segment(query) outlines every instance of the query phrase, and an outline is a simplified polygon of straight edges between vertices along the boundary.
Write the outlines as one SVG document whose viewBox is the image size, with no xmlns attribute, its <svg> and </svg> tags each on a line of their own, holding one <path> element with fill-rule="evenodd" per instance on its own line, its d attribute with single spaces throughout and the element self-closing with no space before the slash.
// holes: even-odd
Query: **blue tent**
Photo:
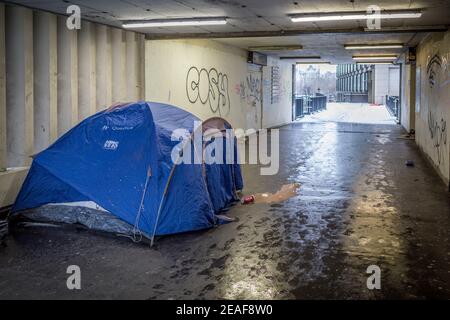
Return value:
<svg viewBox="0 0 450 320">
<path fill-rule="evenodd" d="M 155 235 L 164 235 L 209 228 L 217 223 L 216 214 L 238 199 L 236 191 L 242 189 L 243 183 L 239 164 L 235 161 L 231 164 L 174 164 L 170 155 L 175 145 L 179 145 L 179 141 L 172 141 L 171 134 L 176 128 L 185 128 L 191 135 L 194 130 L 194 121 L 200 121 L 197 117 L 179 108 L 164 104 L 145 102 L 139 102 L 111 107 L 86 119 L 69 131 L 48 148 L 35 156 L 31 168 L 13 207 L 13 213 L 54 203 L 66 203 L 84 201 L 94 202 L 122 221 L 136 228 L 152 240 Z M 203 122 L 203 129 L 214 127 L 222 132 L 232 127 L 222 118 L 212 118 Z M 236 161 L 237 157 L 236 138 L 232 142 Z M 203 141 L 203 152 L 206 145 Z"/>
</svg>

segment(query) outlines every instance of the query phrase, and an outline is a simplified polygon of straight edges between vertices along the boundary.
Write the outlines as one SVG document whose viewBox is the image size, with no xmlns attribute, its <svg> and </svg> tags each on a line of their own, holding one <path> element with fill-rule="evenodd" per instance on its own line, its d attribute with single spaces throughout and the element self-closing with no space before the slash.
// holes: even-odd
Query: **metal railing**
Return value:
<svg viewBox="0 0 450 320">
<path fill-rule="evenodd" d="M 313 95 L 315 96 L 307 95 L 296 95 L 295 98 L 295 118 L 299 118 L 305 115 L 314 113 L 320 111 L 325 110 L 327 105 L 327 96 L 323 95 Z"/>
<path fill-rule="evenodd" d="M 400 101 L 399 96 L 392 96 L 386 95 L 386 105 L 389 112 L 398 120 L 399 118 L 399 111 L 400 106 L 399 105 Z"/>
<path fill-rule="evenodd" d="M 326 109 L 327 99 L 327 97 L 325 96 L 310 96 L 309 99 L 308 110 L 309 108 L 309 113 L 313 113 L 324 110 Z"/>
<path fill-rule="evenodd" d="M 302 97 L 296 96 L 295 99 L 295 119 L 296 119 L 300 118 L 304 116 L 304 110 L 303 112 L 304 106 L 304 100 Z"/>
</svg>

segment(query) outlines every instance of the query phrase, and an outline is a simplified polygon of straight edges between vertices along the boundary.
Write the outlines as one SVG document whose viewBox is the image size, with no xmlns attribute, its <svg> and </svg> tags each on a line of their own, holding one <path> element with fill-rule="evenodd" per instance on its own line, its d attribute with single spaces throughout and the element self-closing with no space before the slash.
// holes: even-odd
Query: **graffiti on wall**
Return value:
<svg viewBox="0 0 450 320">
<path fill-rule="evenodd" d="M 236 84 L 235 87 L 235 93 L 240 96 L 240 100 L 245 100 L 246 98 L 246 93 L 245 82 L 241 81 L 240 84 Z"/>
<path fill-rule="evenodd" d="M 251 105 L 255 104 L 260 101 L 261 97 L 261 78 L 252 74 L 249 74 L 246 79 L 247 89 L 248 89 L 247 96 L 247 100 L 251 102 L 253 104 Z"/>
<path fill-rule="evenodd" d="M 217 113 L 221 116 L 227 116 L 230 111 L 230 102 L 228 88 L 228 77 L 226 74 L 219 72 L 214 68 L 207 69 L 203 68 L 200 69 L 194 66 L 189 68 L 186 77 L 186 91 L 187 97 L 190 103 L 196 103 L 199 101 L 204 105 L 209 105 L 212 113 Z"/>
<path fill-rule="evenodd" d="M 445 86 L 450 83 L 449 78 L 448 55 L 442 55 L 435 53 L 428 56 L 426 66 L 427 83 L 425 87 L 425 102 L 428 112 L 428 120 L 427 118 L 430 139 L 435 150 L 436 159 L 439 166 L 445 163 L 448 156 L 446 121 L 441 111 L 438 110 L 438 106 L 445 104 L 440 100 L 443 95 L 442 90 L 446 90 Z"/>
<path fill-rule="evenodd" d="M 254 107 L 261 101 L 261 74 L 255 74 L 249 73 L 246 78 L 245 81 L 241 81 L 240 84 L 236 85 L 235 91 L 239 95 L 241 100 L 246 102 L 249 106 Z"/>
<path fill-rule="evenodd" d="M 433 143 L 433 147 L 435 148 L 437 155 L 437 159 L 439 166 L 444 160 L 444 154 L 447 149 L 447 140 L 446 121 L 441 117 L 440 119 L 435 117 L 434 113 L 430 111 L 428 114 L 428 125 L 430 137 Z"/>
<path fill-rule="evenodd" d="M 427 64 L 428 85 L 433 88 L 436 84 L 436 81 L 441 69 L 442 65 L 442 61 L 441 57 L 437 54 L 435 54 L 430 58 L 428 59 Z"/>
<path fill-rule="evenodd" d="M 271 69 L 271 103 L 274 104 L 278 103 L 282 94 L 281 89 L 282 91 L 281 82 L 281 74 L 280 67 L 278 66 L 272 66 Z"/>
</svg>

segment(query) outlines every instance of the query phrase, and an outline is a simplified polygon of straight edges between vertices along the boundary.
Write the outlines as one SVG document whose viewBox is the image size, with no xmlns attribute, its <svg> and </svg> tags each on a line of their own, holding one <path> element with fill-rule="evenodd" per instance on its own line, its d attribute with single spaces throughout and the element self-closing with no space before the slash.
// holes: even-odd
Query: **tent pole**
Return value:
<svg viewBox="0 0 450 320">
<path fill-rule="evenodd" d="M 163 203 L 166 195 L 172 178 L 179 159 L 180 159 L 181 155 L 182 154 L 178 154 L 177 160 L 176 162 L 173 166 L 169 175 L 169 177 L 164 190 L 163 195 L 160 202 L 154 227 L 153 234 L 152 234 L 150 246 L 153 247 L 154 242 L 154 238 L 156 233 L 157 226 L 162 208 Z M 192 134 L 191 136 L 184 144 L 182 149 L 182 151 L 189 140 L 190 142 L 192 138 Z"/>
<path fill-rule="evenodd" d="M 136 218 L 133 230 L 133 241 L 135 242 L 139 242 L 142 238 L 142 234 L 139 228 L 140 215 L 141 215 L 142 210 L 144 202 L 145 196 L 147 190 L 149 179 L 151 176 L 151 167 L 149 166 L 147 170 L 147 174 L 145 184 L 142 195 L 140 204 Z M 140 240 L 138 241 L 136 241 L 136 231 L 138 231 L 140 235 Z"/>
</svg>

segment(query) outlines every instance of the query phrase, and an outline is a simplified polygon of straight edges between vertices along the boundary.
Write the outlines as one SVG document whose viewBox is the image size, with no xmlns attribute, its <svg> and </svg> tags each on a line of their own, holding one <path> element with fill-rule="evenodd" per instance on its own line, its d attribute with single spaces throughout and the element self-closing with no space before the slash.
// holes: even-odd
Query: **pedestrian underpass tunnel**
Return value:
<svg viewBox="0 0 450 320">
<path fill-rule="evenodd" d="M 389 299 L 450 298 L 450 199 L 450 151 L 447 143 L 450 97 L 450 1 L 416 2 L 379 0 L 368 7 L 365 1 L 205 1 L 116 1 L 9 1 L 0 3 L 0 249 L 0 299 L 80 298 L 195 299 Z M 124 237 L 85 228 L 96 223 L 94 211 L 116 219 L 129 233 Z M 16 220 L 13 203 L 34 198 L 33 210 L 46 211 L 47 221 Z M 68 266 L 82 271 L 81 289 L 66 287 Z M 223 155 L 214 146 L 229 135 L 239 157 Z M 140 228 L 145 222 L 151 236 L 162 235 L 150 250 L 148 243 L 134 243 L 146 236 Z M 170 162 L 175 158 L 197 157 L 200 149 L 200 163 L 183 164 L 183 170 Z M 206 156 L 234 161 L 230 163 L 209 163 Z M 162 201 L 168 193 L 181 208 Z M 210 123 L 196 136 L 196 122 L 201 123 Z M 55 224 L 55 210 L 67 223 Z M 190 232 L 158 232 L 163 224 L 167 229 Z M 148 132 L 154 143 L 142 137 L 142 132 Z M 375 269 L 380 277 L 368 279 Z"/>
</svg>

